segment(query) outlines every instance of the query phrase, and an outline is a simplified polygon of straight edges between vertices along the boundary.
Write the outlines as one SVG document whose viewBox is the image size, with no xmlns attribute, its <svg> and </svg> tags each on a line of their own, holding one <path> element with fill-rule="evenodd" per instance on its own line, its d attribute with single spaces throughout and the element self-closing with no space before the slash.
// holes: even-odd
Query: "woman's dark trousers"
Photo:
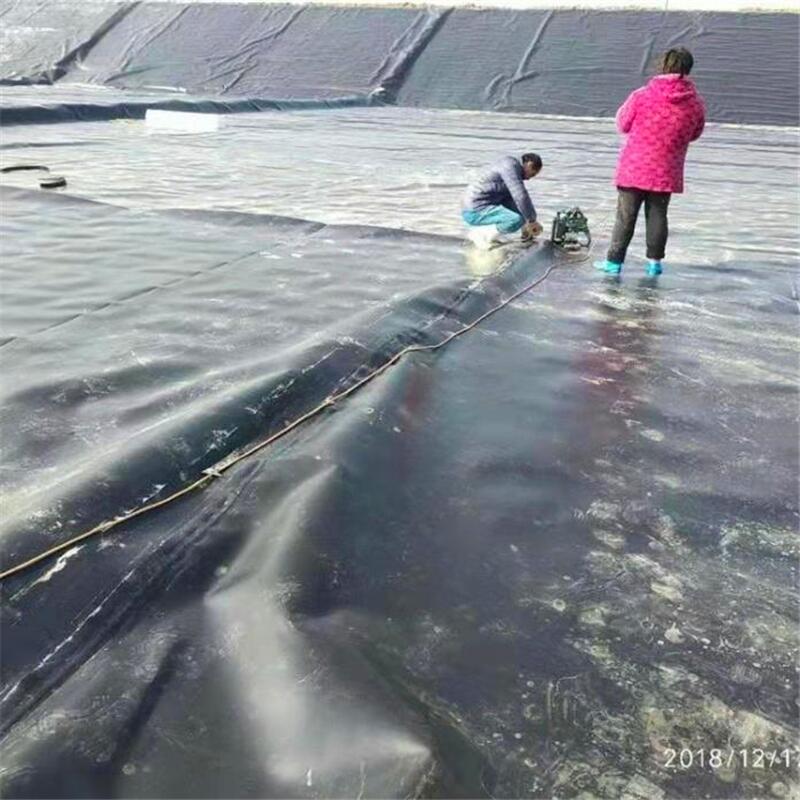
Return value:
<svg viewBox="0 0 800 800">
<path fill-rule="evenodd" d="M 668 236 L 668 225 L 667 212 L 671 194 L 663 192 L 655 192 L 619 187 L 618 194 L 617 217 L 607 257 L 608 262 L 623 263 L 630 243 L 634 234 L 637 219 L 641 205 L 645 204 L 646 232 L 646 254 L 648 259 L 658 261 L 663 259 Z"/>
</svg>

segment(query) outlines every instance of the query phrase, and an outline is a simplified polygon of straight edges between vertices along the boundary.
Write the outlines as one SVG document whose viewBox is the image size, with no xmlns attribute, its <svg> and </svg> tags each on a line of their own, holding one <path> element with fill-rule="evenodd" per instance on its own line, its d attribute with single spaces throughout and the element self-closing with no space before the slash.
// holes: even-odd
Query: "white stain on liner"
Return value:
<svg viewBox="0 0 800 800">
<path fill-rule="evenodd" d="M 66 567 L 67 561 L 82 549 L 82 545 L 78 545 L 68 550 L 59 557 L 54 565 L 35 581 L 30 586 L 30 588 L 38 584 L 49 582 L 53 575 L 61 571 Z"/>
</svg>

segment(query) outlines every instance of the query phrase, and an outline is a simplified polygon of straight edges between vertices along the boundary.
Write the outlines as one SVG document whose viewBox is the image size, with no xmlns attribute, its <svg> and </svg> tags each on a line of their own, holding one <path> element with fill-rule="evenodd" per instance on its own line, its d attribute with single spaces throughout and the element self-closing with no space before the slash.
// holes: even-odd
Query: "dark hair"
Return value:
<svg viewBox="0 0 800 800">
<path fill-rule="evenodd" d="M 523 165 L 527 163 L 532 163 L 534 167 L 537 171 L 541 170 L 542 166 L 542 159 L 538 154 L 534 153 L 524 153 L 521 158 Z"/>
<path fill-rule="evenodd" d="M 662 56 L 660 66 L 662 74 L 678 74 L 682 76 L 686 76 L 690 74 L 693 67 L 694 61 L 692 54 L 686 48 L 675 48 L 669 50 Z"/>
</svg>

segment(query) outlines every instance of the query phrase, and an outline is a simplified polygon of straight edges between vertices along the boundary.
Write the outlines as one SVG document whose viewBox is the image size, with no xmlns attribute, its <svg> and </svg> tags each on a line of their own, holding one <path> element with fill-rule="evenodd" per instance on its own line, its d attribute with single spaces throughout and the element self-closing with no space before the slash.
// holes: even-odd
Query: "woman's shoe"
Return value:
<svg viewBox="0 0 800 800">
<path fill-rule="evenodd" d="M 656 277 L 663 273 L 663 268 L 661 262 L 656 260 L 649 260 L 646 267 L 646 273 L 648 277 Z"/>
<path fill-rule="evenodd" d="M 615 275 L 619 275 L 622 269 L 623 264 L 607 260 L 594 262 L 594 267 L 608 274 Z"/>
</svg>

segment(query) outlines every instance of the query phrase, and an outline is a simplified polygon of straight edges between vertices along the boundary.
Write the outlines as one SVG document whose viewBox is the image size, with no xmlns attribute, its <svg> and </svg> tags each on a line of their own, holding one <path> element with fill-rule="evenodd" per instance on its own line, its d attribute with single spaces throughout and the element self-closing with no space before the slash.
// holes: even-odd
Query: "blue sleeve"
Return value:
<svg viewBox="0 0 800 800">
<path fill-rule="evenodd" d="M 522 170 L 520 163 L 511 157 L 501 160 L 498 171 L 510 194 L 519 212 L 527 222 L 536 220 L 536 211 L 530 196 L 523 183 Z"/>
</svg>

